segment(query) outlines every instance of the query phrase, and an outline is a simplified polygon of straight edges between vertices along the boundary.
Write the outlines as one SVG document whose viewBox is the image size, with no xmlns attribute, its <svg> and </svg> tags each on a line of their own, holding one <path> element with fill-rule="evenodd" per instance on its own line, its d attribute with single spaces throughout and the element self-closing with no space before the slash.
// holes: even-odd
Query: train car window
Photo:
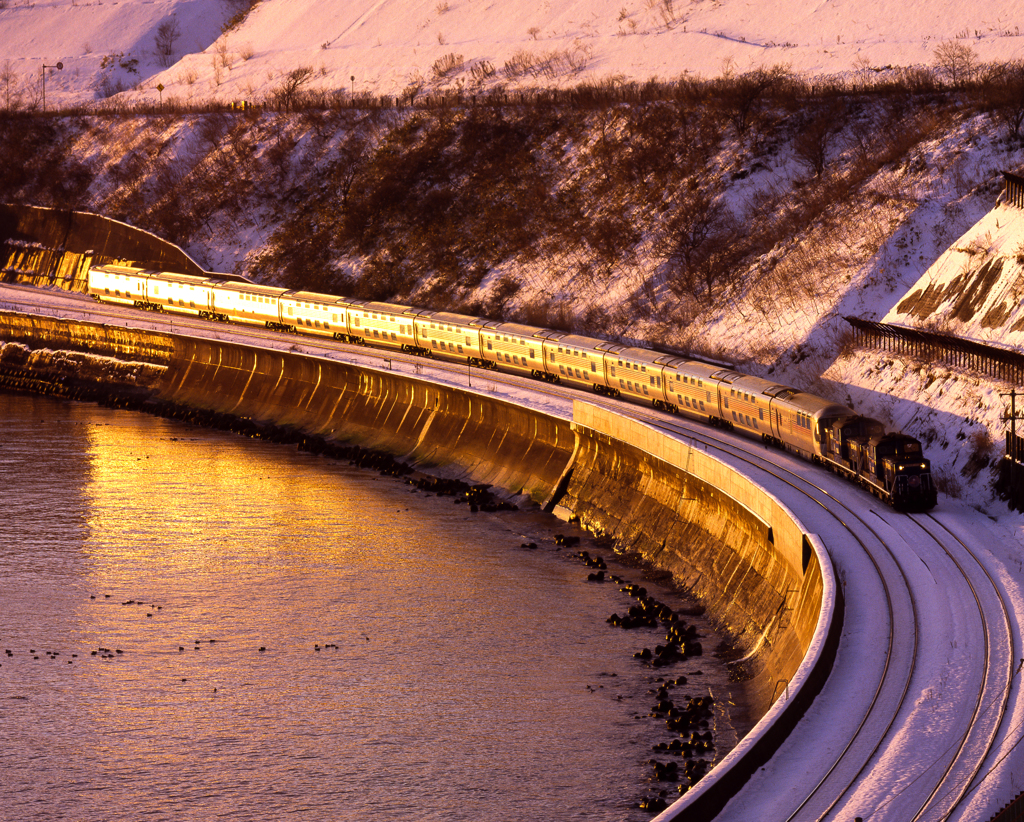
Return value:
<svg viewBox="0 0 1024 822">
<path fill-rule="evenodd" d="M 728 398 L 723 395 L 723 403 L 725 408 L 729 408 L 729 403 Z"/>
<path fill-rule="evenodd" d="M 397 337 L 395 333 L 393 331 L 391 334 L 391 338 L 393 341 L 397 341 Z"/>
<path fill-rule="evenodd" d="M 700 401 L 700 410 L 703 412 L 705 409 L 704 402 L 702 401 Z"/>
<path fill-rule="evenodd" d="M 584 370 L 583 376 L 584 380 L 590 381 L 589 380 L 589 373 L 585 371 Z"/>
<path fill-rule="evenodd" d="M 493 350 L 492 340 L 488 340 L 487 343 L 487 349 L 489 350 Z"/>
<path fill-rule="evenodd" d="M 759 419 L 764 420 L 764 413 L 763 409 L 759 409 Z"/>
<path fill-rule="evenodd" d="M 565 369 L 563 365 L 559 365 L 559 369 L 560 373 L 564 376 L 566 375 Z"/>
<path fill-rule="evenodd" d="M 535 350 L 531 349 L 530 352 L 530 359 L 533 360 L 535 359 Z"/>
<path fill-rule="evenodd" d="M 596 369 L 596 365 L 595 361 L 590 363 L 591 368 L 591 372 L 596 372 L 597 368 Z"/>
<path fill-rule="evenodd" d="M 625 387 L 625 385 L 623 379 L 620 378 L 619 380 L 620 388 Z"/>
<path fill-rule="evenodd" d="M 550 352 L 550 361 L 555 363 L 556 359 L 555 354 L 552 350 L 552 352 Z"/>
<path fill-rule="evenodd" d="M 610 375 L 613 377 L 617 376 L 616 375 L 615 368 L 614 364 L 613 366 L 610 366 Z"/>
<path fill-rule="evenodd" d="M 736 412 L 735 411 L 731 411 L 733 420 L 738 421 L 737 418 Z"/>
<path fill-rule="evenodd" d="M 649 395 L 649 393 L 646 385 L 644 385 L 643 388 L 643 392 L 645 395 Z"/>
<path fill-rule="evenodd" d="M 458 346 L 458 353 L 462 354 L 463 352 L 463 347 L 460 343 Z"/>
<path fill-rule="evenodd" d="M 437 341 L 433 339 L 432 343 L 432 347 L 435 349 L 439 348 L 438 347 Z"/>
</svg>

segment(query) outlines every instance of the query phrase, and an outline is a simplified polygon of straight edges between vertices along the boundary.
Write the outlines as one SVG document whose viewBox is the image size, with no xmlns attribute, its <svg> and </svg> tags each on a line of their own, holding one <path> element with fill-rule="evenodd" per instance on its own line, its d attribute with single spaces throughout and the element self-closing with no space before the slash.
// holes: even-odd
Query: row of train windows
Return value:
<svg viewBox="0 0 1024 822">
<path fill-rule="evenodd" d="M 268 304 L 272 301 L 269 297 L 267 298 L 256 295 L 248 294 L 242 291 L 241 295 L 241 299 L 244 301 L 256 302 L 261 303 Z"/>
<path fill-rule="evenodd" d="M 679 404 L 683 405 L 696 411 L 699 403 L 699 410 L 704 413 L 705 409 L 704 402 L 694 399 L 691 404 L 690 398 L 677 394 Z"/>
<path fill-rule="evenodd" d="M 737 412 L 733 411 L 732 414 L 733 420 L 740 424 L 744 424 L 744 420 L 747 426 L 755 429 L 755 430 L 759 428 L 756 419 L 752 420 L 750 416 L 742 414 L 737 415 Z"/>
<path fill-rule="evenodd" d="M 738 398 L 741 398 L 745 401 L 754 402 L 756 405 L 756 399 L 755 395 L 750 394 L 733 389 L 730 389 L 730 396 L 734 396 Z"/>
<path fill-rule="evenodd" d="M 585 352 L 580 352 L 579 350 L 571 349 L 567 347 L 564 348 L 560 346 L 558 348 L 558 353 L 562 353 L 579 357 L 581 356 L 587 359 L 591 357 Z M 552 354 L 552 361 L 554 358 Z"/>
<path fill-rule="evenodd" d="M 702 379 L 695 378 L 691 378 L 685 375 L 678 375 L 677 373 L 676 378 L 677 381 L 681 380 L 685 384 L 690 384 L 699 387 L 703 388 L 703 383 Z"/>
<path fill-rule="evenodd" d="M 493 351 L 493 340 L 487 340 L 487 351 Z M 529 359 L 534 361 L 535 357 L 535 350 L 531 349 L 529 351 Z M 470 344 L 469 338 L 467 338 L 467 344 Z M 526 358 L 524 355 L 523 359 L 525 363 Z M 506 353 L 506 360 L 508 359 L 508 355 Z M 499 356 L 500 359 L 500 353 Z"/>
<path fill-rule="evenodd" d="M 568 366 L 559 365 L 559 370 L 562 375 L 571 378 L 575 374 L 576 379 L 581 379 L 589 381 L 589 373 L 585 369 L 581 372 L 580 368 L 575 368 Z"/>
<path fill-rule="evenodd" d="M 620 358 L 617 362 L 618 366 L 624 367 L 628 369 L 639 370 L 646 373 L 646 365 L 640 365 L 636 363 L 629 363 L 628 361 L 624 363 Z"/>
<path fill-rule="evenodd" d="M 307 327 L 321 328 L 321 323 L 318 319 L 314 321 L 307 318 L 304 320 L 300 318 L 297 323 L 302 325 L 303 321 Z M 330 325 L 324 320 L 322 327 L 326 330 L 330 330 Z"/>
<path fill-rule="evenodd" d="M 810 430 L 812 428 L 811 417 L 799 411 L 796 416 L 796 422 L 797 426 Z"/>
<path fill-rule="evenodd" d="M 439 349 L 450 351 L 454 353 L 456 350 L 456 344 L 442 342 L 439 344 L 437 340 L 432 340 L 432 347 L 435 349 L 441 348 Z M 464 350 L 462 344 L 457 344 L 457 353 L 462 354 Z"/>
<path fill-rule="evenodd" d="M 378 339 L 382 339 L 386 341 L 389 339 L 388 332 L 381 332 L 376 329 L 373 329 L 373 336 Z M 390 340 L 397 341 L 397 336 L 393 331 L 390 335 Z"/>
<path fill-rule="evenodd" d="M 630 391 L 633 391 L 638 393 L 642 391 L 643 395 L 649 395 L 647 385 L 638 383 L 634 385 L 632 381 L 625 381 L 619 378 L 620 388 L 624 388 Z"/>
</svg>

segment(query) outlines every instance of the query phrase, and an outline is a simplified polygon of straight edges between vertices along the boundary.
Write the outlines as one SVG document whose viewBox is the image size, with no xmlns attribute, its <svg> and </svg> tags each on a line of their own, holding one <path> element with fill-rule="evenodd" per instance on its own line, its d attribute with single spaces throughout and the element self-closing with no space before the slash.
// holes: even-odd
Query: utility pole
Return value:
<svg viewBox="0 0 1024 822">
<path fill-rule="evenodd" d="M 1014 388 L 1007 394 L 1001 394 L 1000 396 L 1010 398 L 1010 415 L 1004 415 L 1002 419 L 1010 423 L 1010 433 L 1007 444 L 1007 455 L 1010 460 L 1009 496 L 1011 508 L 1017 508 L 1018 483 L 1018 460 L 1021 455 L 1016 433 L 1016 422 L 1019 417 L 1016 408 L 1016 400 L 1018 393 Z"/>
<path fill-rule="evenodd" d="M 42 67 L 42 110 L 45 114 L 46 109 L 45 98 L 45 88 L 46 68 L 55 68 L 58 70 L 63 70 L 63 65 L 61 61 L 59 61 L 54 65 L 48 65 L 44 64 Z"/>
</svg>

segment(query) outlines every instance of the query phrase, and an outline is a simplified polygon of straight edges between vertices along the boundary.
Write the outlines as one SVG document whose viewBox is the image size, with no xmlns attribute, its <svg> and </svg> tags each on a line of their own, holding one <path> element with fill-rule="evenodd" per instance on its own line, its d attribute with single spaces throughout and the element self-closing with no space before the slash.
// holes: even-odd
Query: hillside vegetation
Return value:
<svg viewBox="0 0 1024 822">
<path fill-rule="evenodd" d="M 780 66 L 708 81 L 590 86 L 509 98 L 499 94 L 419 107 L 335 106 L 297 96 L 275 110 L 12 116 L 0 123 L 0 187 L 12 201 L 95 211 L 143 227 L 187 248 L 201 263 L 285 286 L 483 314 L 747 361 L 767 370 L 799 347 L 810 329 L 791 319 L 806 312 L 812 325 L 828 320 L 852 290 L 874 290 L 879 316 L 999 192 L 998 172 L 1019 162 L 1024 98 L 1024 71 L 1001 65 L 968 78 L 929 70 L 903 71 L 867 86 L 804 81 Z M 922 203 L 939 204 L 941 220 L 924 232 L 911 218 Z M 710 331 L 725 307 L 743 327 L 734 338 Z M 972 143 L 971 164 L 958 160 Z"/>
</svg>

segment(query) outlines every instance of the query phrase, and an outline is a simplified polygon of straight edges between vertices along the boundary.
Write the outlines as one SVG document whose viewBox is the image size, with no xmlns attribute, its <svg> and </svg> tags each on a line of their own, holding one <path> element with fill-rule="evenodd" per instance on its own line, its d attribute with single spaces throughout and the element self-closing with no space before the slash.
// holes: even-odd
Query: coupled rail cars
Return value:
<svg viewBox="0 0 1024 822">
<path fill-rule="evenodd" d="M 90 268 L 87 289 L 95 299 L 150 310 L 178 312 L 221 321 L 253 324 L 283 331 L 303 333 L 506 371 L 644 404 L 762 439 L 849 478 L 894 507 L 903 510 L 929 510 L 938 499 L 928 463 L 917 440 L 901 433 L 886 433 L 881 423 L 857 414 L 853 409 L 798 389 L 722 367 L 649 350 L 543 328 L 459 314 L 260 285 L 229 275 L 196 276 L 107 264 Z"/>
</svg>

